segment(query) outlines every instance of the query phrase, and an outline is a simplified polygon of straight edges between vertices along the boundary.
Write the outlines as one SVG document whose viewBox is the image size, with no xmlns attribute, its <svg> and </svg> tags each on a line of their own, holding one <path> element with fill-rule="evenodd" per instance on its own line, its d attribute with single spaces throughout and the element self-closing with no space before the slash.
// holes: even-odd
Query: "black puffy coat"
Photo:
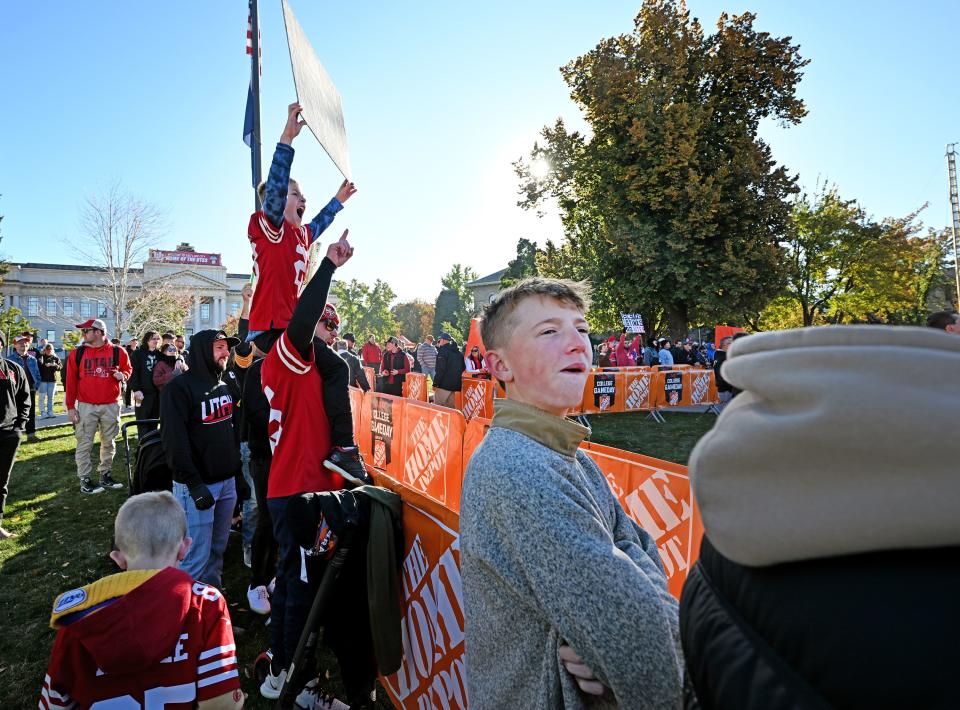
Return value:
<svg viewBox="0 0 960 710">
<path fill-rule="evenodd" d="M 958 708 L 955 677 L 957 636 L 960 631 L 960 548 L 887 551 L 752 568 L 740 565 L 724 557 L 704 538 L 699 559 L 689 574 L 681 596 L 680 613 L 681 638 L 689 676 L 701 708 L 747 710 L 854 708 Z"/>
<path fill-rule="evenodd" d="M 451 391 L 461 391 L 462 385 L 462 375 L 465 369 L 464 356 L 454 342 L 448 342 L 438 348 L 437 361 L 435 375 L 433 382 L 433 387 Z"/>
</svg>

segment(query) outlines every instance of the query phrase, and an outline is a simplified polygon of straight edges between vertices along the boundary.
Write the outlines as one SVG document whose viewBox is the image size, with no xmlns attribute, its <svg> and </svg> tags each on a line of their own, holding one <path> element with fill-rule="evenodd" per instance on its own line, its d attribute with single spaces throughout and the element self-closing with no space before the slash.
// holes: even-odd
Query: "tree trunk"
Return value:
<svg viewBox="0 0 960 710">
<path fill-rule="evenodd" d="M 686 337 L 688 330 L 688 309 L 685 303 L 669 303 L 665 309 L 665 313 L 667 320 L 668 333 L 673 341 Z"/>
</svg>

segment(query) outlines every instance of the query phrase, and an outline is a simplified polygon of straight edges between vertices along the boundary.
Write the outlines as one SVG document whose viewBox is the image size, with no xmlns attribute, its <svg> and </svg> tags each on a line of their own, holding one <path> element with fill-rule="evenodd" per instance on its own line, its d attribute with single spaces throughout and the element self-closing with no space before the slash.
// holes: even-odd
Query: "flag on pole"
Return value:
<svg viewBox="0 0 960 710">
<path fill-rule="evenodd" d="M 254 95 L 252 62 L 253 48 L 252 0 L 248 4 L 248 24 L 246 36 L 246 54 L 251 57 L 251 78 L 248 88 L 248 95 L 246 105 L 243 132 L 243 141 L 251 150 L 251 172 L 253 187 L 257 188 L 257 181 L 254 152 L 256 148 L 253 139 L 255 119 L 255 103 L 256 99 Z M 262 45 L 260 45 L 260 35 L 258 27 L 258 59 L 257 66 L 259 72 L 262 76 Z"/>
</svg>

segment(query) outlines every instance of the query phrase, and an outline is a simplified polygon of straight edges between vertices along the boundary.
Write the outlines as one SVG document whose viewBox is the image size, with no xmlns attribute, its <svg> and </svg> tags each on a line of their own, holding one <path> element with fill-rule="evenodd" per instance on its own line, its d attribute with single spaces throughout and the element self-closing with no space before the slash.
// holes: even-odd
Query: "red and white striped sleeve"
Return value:
<svg viewBox="0 0 960 710">
<path fill-rule="evenodd" d="M 45 676 L 40 698 L 38 706 L 40 710 L 71 710 L 77 707 L 77 703 L 65 692 L 58 692 L 55 688 L 55 683 L 48 672 Z M 51 670 L 53 665 L 51 662 Z"/>
<path fill-rule="evenodd" d="M 224 598 L 215 588 L 196 583 L 193 589 L 194 594 L 202 597 L 201 608 L 201 617 L 204 629 L 204 640 L 197 658 L 196 684 L 198 701 L 208 700 L 240 689 L 240 685 L 236 649 L 231 622 Z"/>
<path fill-rule="evenodd" d="M 311 343 L 311 355 L 309 359 L 304 359 L 290 341 L 285 330 L 279 339 L 278 339 L 274 349 L 271 353 L 276 352 L 276 356 L 283 366 L 295 374 L 302 375 L 309 373 L 313 362 L 313 352 Z"/>
</svg>

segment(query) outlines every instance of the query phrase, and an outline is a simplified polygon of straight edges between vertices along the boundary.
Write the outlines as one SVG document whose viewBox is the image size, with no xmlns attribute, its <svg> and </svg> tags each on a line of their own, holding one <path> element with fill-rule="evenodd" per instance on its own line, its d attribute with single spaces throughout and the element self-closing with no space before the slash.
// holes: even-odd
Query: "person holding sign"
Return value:
<svg viewBox="0 0 960 710">
<path fill-rule="evenodd" d="M 294 155 L 292 143 L 306 123 L 297 117 L 302 108 L 298 102 L 288 105 L 287 122 L 275 151 L 267 180 L 257 188 L 263 208 L 249 217 L 248 238 L 252 245 L 256 286 L 250 311 L 248 341 L 269 329 L 284 329 L 289 322 L 307 271 L 307 254 L 311 244 L 332 222 L 345 203 L 356 191 L 354 183 L 344 180 L 336 194 L 308 225 L 301 224 L 306 207 L 306 200 L 298 183 L 289 177 Z"/>
<path fill-rule="evenodd" d="M 463 482 L 460 523 L 468 696 L 473 709 L 516 707 L 615 707 L 678 708 L 681 703 L 682 658 L 679 646 L 678 604 L 668 591 L 666 575 L 653 538 L 626 515 L 600 469 L 579 446 L 590 430 L 565 416 L 580 403 L 592 363 L 584 295 L 576 284 L 533 277 L 499 293 L 485 311 L 480 327 L 489 371 L 506 387 L 506 399 L 495 399 L 491 428 L 470 460 Z"/>
</svg>

